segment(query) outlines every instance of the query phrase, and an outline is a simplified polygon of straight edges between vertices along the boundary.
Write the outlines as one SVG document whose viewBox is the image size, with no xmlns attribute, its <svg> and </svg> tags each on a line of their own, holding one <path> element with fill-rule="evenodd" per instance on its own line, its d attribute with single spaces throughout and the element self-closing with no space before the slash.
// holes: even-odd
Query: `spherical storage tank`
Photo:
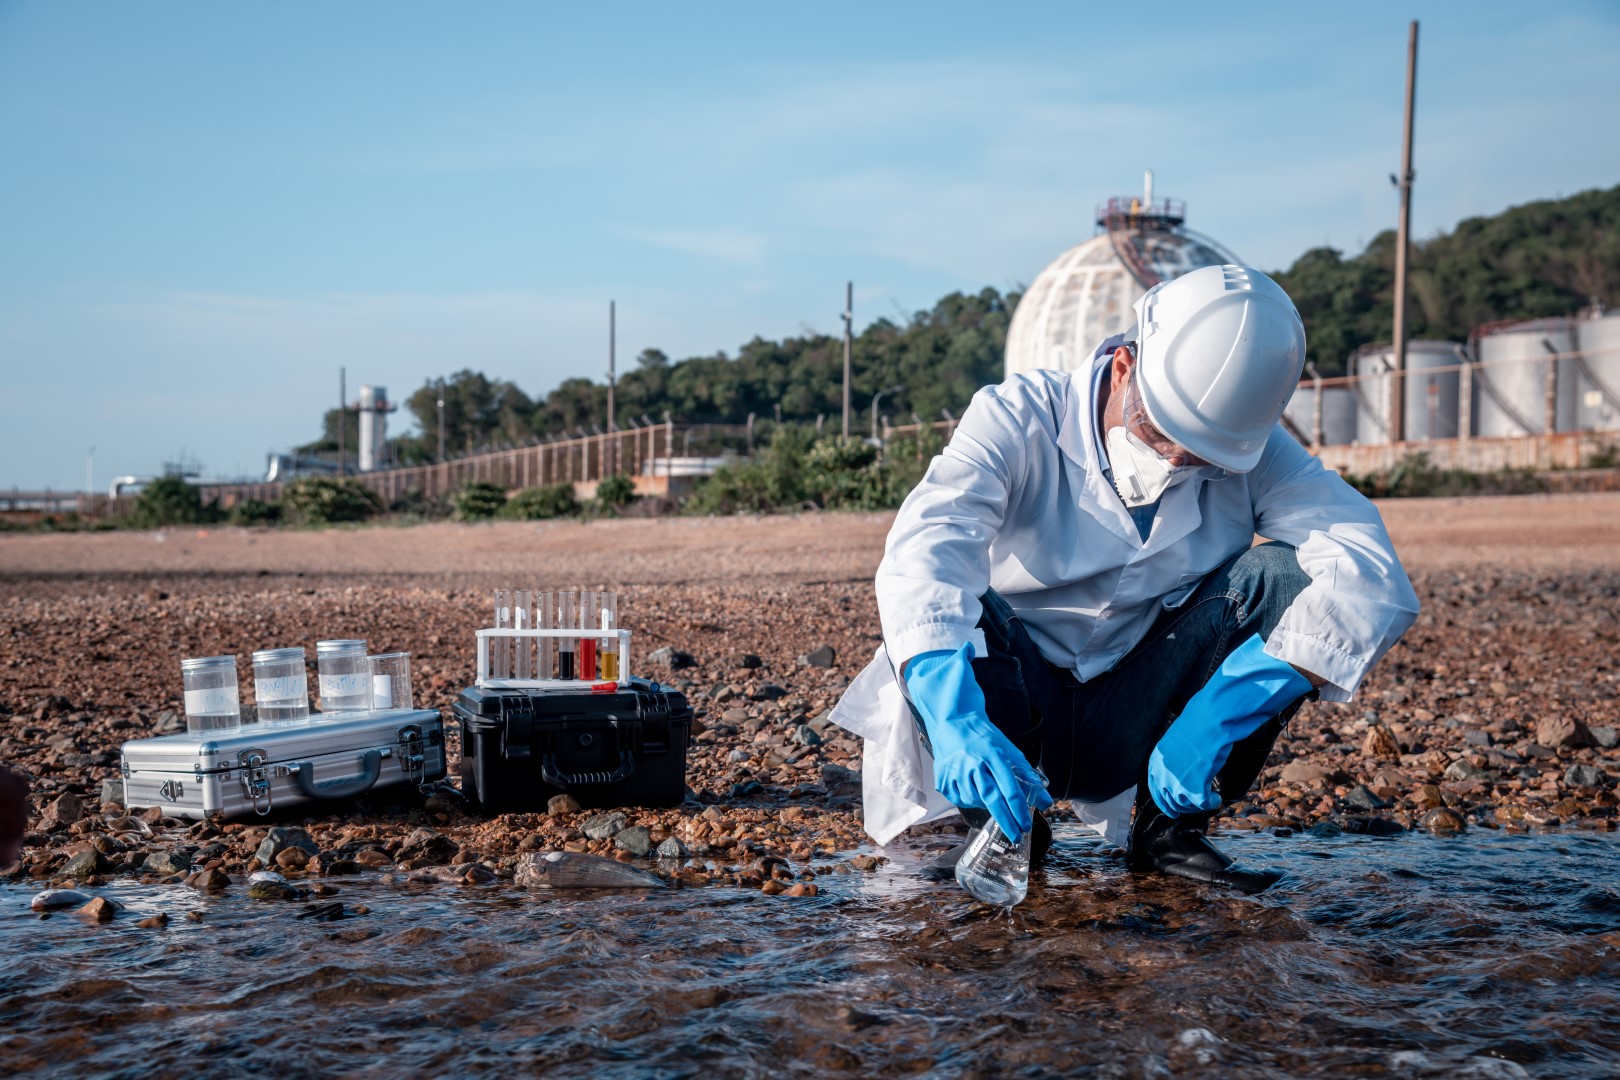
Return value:
<svg viewBox="0 0 1620 1080">
<path fill-rule="evenodd" d="M 1565 319 L 1542 319 L 1482 328 L 1475 336 L 1474 403 L 1475 433 L 1482 437 L 1510 437 L 1546 433 L 1546 397 L 1550 365 L 1558 365 L 1554 430 L 1569 430 L 1574 426 L 1576 391 L 1572 323 Z"/>
<path fill-rule="evenodd" d="M 1458 437 L 1460 393 L 1460 369 L 1466 354 L 1461 344 L 1447 341 L 1416 340 L 1407 342 L 1404 405 L 1405 440 L 1450 439 Z M 1394 346 L 1381 344 L 1363 347 L 1352 354 L 1349 365 L 1355 380 L 1351 387 L 1356 404 L 1356 441 L 1362 444 L 1381 444 L 1393 441 L 1390 430 L 1394 388 Z"/>
<path fill-rule="evenodd" d="M 1612 430 L 1620 428 L 1620 313 L 1595 311 L 1575 323 L 1575 340 L 1580 352 L 1572 384 L 1575 427 L 1580 430 Z"/>
<path fill-rule="evenodd" d="M 1094 348 L 1105 338 L 1128 329 L 1134 322 L 1133 305 L 1151 286 L 1203 266 L 1240 261 L 1214 241 L 1185 229 L 1185 203 L 1169 200 L 1153 201 L 1151 172 L 1142 197 L 1113 198 L 1097 209 L 1096 224 L 1103 232 L 1066 251 L 1042 271 L 1022 294 L 1007 333 L 1005 371 L 1007 376 L 1040 369 L 1075 370 L 1089 358 Z"/>
</svg>

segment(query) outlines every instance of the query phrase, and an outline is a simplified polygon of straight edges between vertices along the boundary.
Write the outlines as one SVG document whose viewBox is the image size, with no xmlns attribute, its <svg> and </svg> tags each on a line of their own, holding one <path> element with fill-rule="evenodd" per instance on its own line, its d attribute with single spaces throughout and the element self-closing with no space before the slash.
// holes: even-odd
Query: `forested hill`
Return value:
<svg viewBox="0 0 1620 1080">
<path fill-rule="evenodd" d="M 1620 190 L 1620 186 L 1511 208 L 1497 215 L 1463 220 L 1453 231 L 1412 245 L 1409 320 L 1411 337 L 1464 341 L 1472 329 L 1488 321 L 1573 314 L 1595 297 L 1607 306 L 1620 305 Z M 1395 232 L 1380 233 L 1361 254 L 1348 258 L 1326 246 L 1305 252 L 1289 269 L 1276 275 L 1295 301 L 1306 323 L 1310 357 L 1324 374 L 1342 374 L 1346 357 L 1361 344 L 1390 341 L 1393 316 Z"/>
<path fill-rule="evenodd" d="M 1594 297 L 1609 305 L 1620 304 L 1620 187 L 1514 207 L 1496 216 L 1464 220 L 1453 231 L 1413 245 L 1411 336 L 1463 340 L 1473 327 L 1491 320 L 1571 314 Z M 836 424 L 841 408 L 842 344 L 836 336 L 812 335 L 773 341 L 755 338 L 736 352 L 673 361 L 657 350 L 646 350 L 620 379 L 615 405 L 621 427 L 644 415 L 660 421 L 666 409 L 678 423 L 743 422 L 750 412 L 769 420 L 778 404 L 786 421 L 813 422 L 820 413 Z M 882 318 L 865 329 L 853 342 L 853 402 L 859 428 L 866 429 L 873 392 L 895 385 L 903 388 L 883 398 L 883 411 L 896 418 L 938 419 L 943 408 L 958 415 L 978 387 L 1001 379 L 1006 330 L 1020 295 L 987 288 L 975 295 L 952 294 L 901 323 Z M 1395 233 L 1382 233 L 1354 257 L 1326 247 L 1307 251 L 1277 277 L 1297 302 L 1308 328 L 1310 357 L 1324 374 L 1341 373 L 1348 354 L 1359 345 L 1390 339 Z M 606 385 L 586 379 L 569 379 L 540 399 L 532 399 L 514 383 L 467 370 L 446 378 L 447 447 L 453 454 L 491 445 L 519 444 L 605 422 Z M 429 383 L 407 401 L 423 435 L 395 440 L 401 462 L 430 460 L 437 449 L 436 389 Z M 326 418 L 326 438 L 309 449 L 336 448 L 336 410 Z"/>
</svg>

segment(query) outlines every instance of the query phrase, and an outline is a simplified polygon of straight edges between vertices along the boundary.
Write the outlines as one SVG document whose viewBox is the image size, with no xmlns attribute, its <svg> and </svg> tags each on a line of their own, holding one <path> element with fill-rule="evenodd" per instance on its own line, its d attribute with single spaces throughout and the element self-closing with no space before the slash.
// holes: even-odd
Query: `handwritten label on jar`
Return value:
<svg viewBox="0 0 1620 1080">
<path fill-rule="evenodd" d="M 379 710 L 392 708 L 392 696 L 390 675 L 372 675 L 372 707 Z"/>
<path fill-rule="evenodd" d="M 302 672 L 295 675 L 255 679 L 256 696 L 260 704 L 264 704 L 306 700 L 308 693 L 307 676 Z"/>
<path fill-rule="evenodd" d="M 238 696 L 235 687 L 221 687 L 221 688 L 186 690 L 184 694 L 184 707 L 187 714 L 192 716 L 209 715 L 224 715 L 235 714 L 239 712 Z"/>
<path fill-rule="evenodd" d="M 342 674 L 320 674 L 319 679 L 319 688 L 322 699 L 343 699 L 366 696 L 367 690 L 367 675 L 363 672 Z"/>
</svg>

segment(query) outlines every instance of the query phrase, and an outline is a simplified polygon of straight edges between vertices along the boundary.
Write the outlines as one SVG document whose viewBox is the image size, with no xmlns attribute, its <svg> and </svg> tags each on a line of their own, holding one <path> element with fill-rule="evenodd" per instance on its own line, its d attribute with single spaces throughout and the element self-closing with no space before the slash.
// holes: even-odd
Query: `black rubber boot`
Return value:
<svg viewBox="0 0 1620 1080">
<path fill-rule="evenodd" d="M 943 882 L 954 878 L 955 868 L 967 846 L 965 841 L 945 851 L 921 867 L 919 873 L 928 880 Z M 1031 869 L 1037 868 L 1042 864 L 1052 844 L 1052 832 L 1049 824 L 1040 810 L 1032 810 L 1033 822 L 1031 833 Z M 988 822 L 988 815 L 980 811 L 985 821 Z"/>
<path fill-rule="evenodd" d="M 1251 894 L 1266 890 L 1283 876 L 1279 871 L 1248 869 L 1237 865 L 1213 845 L 1204 834 L 1211 814 L 1172 817 L 1165 815 L 1149 797 L 1139 798 L 1127 849 L 1127 866 L 1132 871 L 1161 873 L 1231 888 Z"/>
</svg>

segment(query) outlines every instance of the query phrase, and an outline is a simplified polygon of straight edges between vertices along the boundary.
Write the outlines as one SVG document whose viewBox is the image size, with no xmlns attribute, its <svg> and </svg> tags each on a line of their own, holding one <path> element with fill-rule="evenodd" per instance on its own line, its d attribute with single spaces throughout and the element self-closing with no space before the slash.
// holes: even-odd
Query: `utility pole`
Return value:
<svg viewBox="0 0 1620 1080">
<path fill-rule="evenodd" d="M 339 467 L 340 476 L 346 476 L 346 418 L 347 414 L 346 397 L 346 368 L 340 366 L 339 452 Z"/>
<path fill-rule="evenodd" d="M 842 430 L 842 434 L 846 439 L 850 436 L 851 402 L 851 348 L 852 326 L 852 302 L 853 286 L 852 282 L 846 282 L 846 307 L 842 317 L 844 325 L 843 348 Z"/>
<path fill-rule="evenodd" d="M 437 459 L 439 463 L 443 463 L 445 459 L 445 412 L 444 381 L 442 377 L 438 380 L 438 391 L 436 403 L 438 425 L 437 436 L 438 450 Z"/>
<path fill-rule="evenodd" d="M 610 300 L 609 368 L 608 372 L 607 429 L 610 433 L 616 430 L 615 417 L 616 363 L 616 306 L 615 301 Z"/>
<path fill-rule="evenodd" d="M 1390 439 L 1395 442 L 1404 441 L 1406 432 L 1405 417 L 1408 275 L 1411 190 L 1414 178 L 1412 162 L 1416 65 L 1419 22 L 1413 20 L 1409 27 L 1402 162 L 1399 178 L 1390 177 L 1400 194 L 1396 256 L 1393 336 L 1394 358 L 1393 396 L 1390 405 Z"/>
<path fill-rule="evenodd" d="M 87 495 L 93 500 L 95 491 L 94 484 L 94 458 L 96 447 L 92 445 L 89 449 L 87 455 L 86 468 L 87 472 L 86 491 Z"/>
</svg>

